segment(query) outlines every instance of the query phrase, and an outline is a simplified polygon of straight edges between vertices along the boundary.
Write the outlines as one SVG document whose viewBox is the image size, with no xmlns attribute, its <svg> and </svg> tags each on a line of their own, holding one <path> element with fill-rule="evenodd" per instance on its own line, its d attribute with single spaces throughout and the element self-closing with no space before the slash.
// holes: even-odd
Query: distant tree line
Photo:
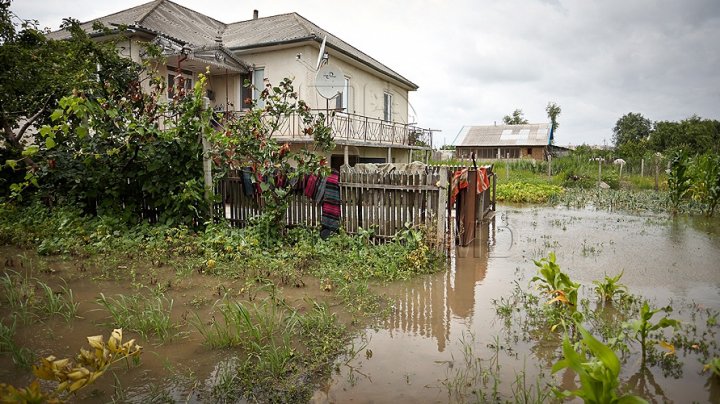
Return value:
<svg viewBox="0 0 720 404">
<path fill-rule="evenodd" d="M 665 155 L 671 155 L 680 150 L 692 155 L 720 152 L 720 121 L 711 119 L 705 119 L 695 115 L 680 121 L 659 121 L 653 122 L 639 113 L 630 112 L 618 119 L 613 130 L 613 140 L 616 150 L 616 154 L 626 160 L 635 161 L 654 153 L 659 152 Z"/>
</svg>

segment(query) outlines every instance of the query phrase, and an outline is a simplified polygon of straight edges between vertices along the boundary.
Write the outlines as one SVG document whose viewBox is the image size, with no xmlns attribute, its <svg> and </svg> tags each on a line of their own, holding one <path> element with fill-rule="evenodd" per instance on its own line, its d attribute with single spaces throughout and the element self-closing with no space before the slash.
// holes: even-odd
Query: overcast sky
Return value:
<svg viewBox="0 0 720 404">
<path fill-rule="evenodd" d="M 418 126 L 441 130 L 434 144 L 452 143 L 462 126 L 492 124 L 519 107 L 531 123 L 548 121 L 544 108 L 550 100 L 562 107 L 556 139 L 557 144 L 610 144 L 613 125 L 624 113 L 637 112 L 652 120 L 679 120 L 695 114 L 705 118 L 720 119 L 720 0 L 598 0 L 594 1 L 530 0 L 483 1 L 479 0 L 372 0 L 354 1 L 332 0 L 175 0 L 175 2 L 227 23 L 250 19 L 255 8 L 264 16 L 294 11 L 387 65 L 418 85 L 420 89 L 409 97 Z M 64 16 L 86 21 L 147 2 L 142 0 L 15 0 L 11 7 L 20 17 L 38 19 L 42 27 L 57 28 Z"/>
</svg>

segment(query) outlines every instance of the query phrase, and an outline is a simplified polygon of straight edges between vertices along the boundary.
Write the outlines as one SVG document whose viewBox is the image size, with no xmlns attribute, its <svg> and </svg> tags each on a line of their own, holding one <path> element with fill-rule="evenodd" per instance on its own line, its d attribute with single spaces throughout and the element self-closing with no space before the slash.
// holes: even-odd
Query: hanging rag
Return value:
<svg viewBox="0 0 720 404">
<path fill-rule="evenodd" d="M 307 178 L 305 185 L 305 189 L 304 192 L 305 196 L 311 199 L 313 199 L 317 186 L 318 178 L 315 174 L 310 174 Z"/>
<path fill-rule="evenodd" d="M 242 186 L 245 197 L 253 197 L 255 192 L 255 188 L 252 181 L 252 172 L 250 167 L 244 167 L 241 172 Z"/>
<path fill-rule="evenodd" d="M 323 198 L 321 221 L 321 230 L 320 234 L 321 238 L 326 239 L 334 233 L 336 233 L 340 226 L 341 210 L 340 206 L 341 202 L 340 193 L 339 174 L 337 170 L 333 170 L 332 174 L 327 177 Z"/>
<path fill-rule="evenodd" d="M 487 167 L 479 167 L 477 173 L 477 182 L 476 187 L 478 195 L 479 194 L 489 189 L 490 185 L 489 176 L 487 172 Z"/>
<path fill-rule="evenodd" d="M 451 190 L 451 194 L 450 205 L 452 206 L 455 202 L 460 190 L 468 187 L 468 170 L 469 169 L 465 168 L 460 170 L 455 171 L 452 179 Z"/>
<path fill-rule="evenodd" d="M 324 194 L 325 192 L 327 180 L 328 177 L 324 177 L 319 182 L 319 184 L 316 190 L 314 198 L 316 204 L 319 204 L 323 199 Z"/>
</svg>

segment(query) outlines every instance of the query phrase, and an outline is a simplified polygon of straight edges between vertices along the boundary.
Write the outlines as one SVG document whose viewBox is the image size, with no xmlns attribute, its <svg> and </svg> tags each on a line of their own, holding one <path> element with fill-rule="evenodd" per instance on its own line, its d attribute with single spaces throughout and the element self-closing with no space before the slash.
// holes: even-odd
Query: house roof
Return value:
<svg viewBox="0 0 720 404">
<path fill-rule="evenodd" d="M 551 143 L 552 135 L 551 124 L 547 123 L 541 123 L 540 124 L 508 125 L 463 126 L 458 135 L 456 146 L 489 146 L 493 147 L 522 146 L 545 146 Z"/>
<path fill-rule="evenodd" d="M 92 27 L 95 22 L 100 22 L 109 27 L 124 25 L 133 28 L 138 28 L 157 35 L 161 35 L 193 47 L 217 45 L 221 38 L 223 46 L 234 51 L 258 49 L 270 46 L 309 41 L 319 43 L 327 36 L 326 46 L 339 52 L 350 58 L 399 82 L 411 90 L 417 90 L 418 86 L 390 68 L 296 13 L 290 13 L 226 24 L 203 14 L 168 0 L 156 0 L 80 24 L 85 31 L 92 31 Z M 64 30 L 49 33 L 49 38 L 60 39 L 67 38 L 70 34 Z"/>
</svg>

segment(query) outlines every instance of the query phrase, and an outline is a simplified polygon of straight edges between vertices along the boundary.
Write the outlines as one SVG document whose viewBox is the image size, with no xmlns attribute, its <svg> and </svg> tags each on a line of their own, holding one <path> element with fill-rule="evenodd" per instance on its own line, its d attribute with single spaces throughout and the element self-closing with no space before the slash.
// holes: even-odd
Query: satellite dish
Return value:
<svg viewBox="0 0 720 404">
<path fill-rule="evenodd" d="M 343 91 L 344 87 L 344 74 L 339 67 L 330 65 L 324 65 L 317 73 L 315 83 L 316 88 L 318 92 L 323 98 L 330 99 L 334 98 L 339 93 Z"/>
<path fill-rule="evenodd" d="M 319 53 L 315 68 L 316 72 L 319 69 L 321 61 L 322 61 L 325 51 L 326 43 L 327 36 L 325 36 L 322 42 Z"/>
</svg>

